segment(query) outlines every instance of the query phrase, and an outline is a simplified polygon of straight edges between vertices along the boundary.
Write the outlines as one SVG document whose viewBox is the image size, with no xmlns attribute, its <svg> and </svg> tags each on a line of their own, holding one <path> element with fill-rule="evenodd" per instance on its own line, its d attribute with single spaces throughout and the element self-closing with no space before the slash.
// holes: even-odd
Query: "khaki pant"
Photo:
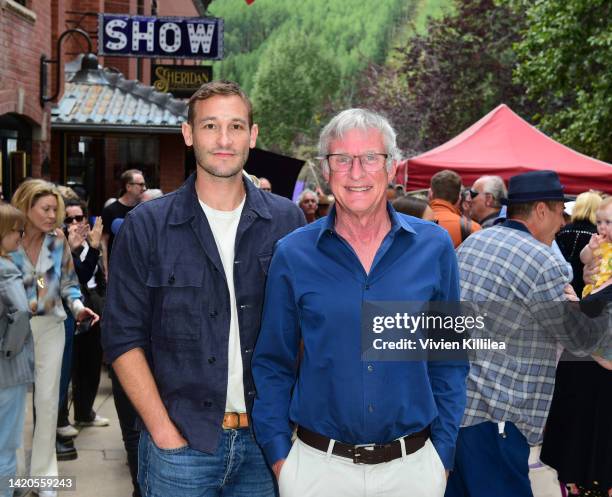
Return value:
<svg viewBox="0 0 612 497">
<path fill-rule="evenodd" d="M 443 497 L 446 485 L 446 479 L 444 467 L 430 439 L 419 451 L 389 462 L 374 465 L 356 464 L 347 458 L 331 455 L 331 449 L 326 453 L 310 447 L 297 438 L 282 468 L 279 480 L 280 497 L 287 497 L 407 497 Z"/>
</svg>

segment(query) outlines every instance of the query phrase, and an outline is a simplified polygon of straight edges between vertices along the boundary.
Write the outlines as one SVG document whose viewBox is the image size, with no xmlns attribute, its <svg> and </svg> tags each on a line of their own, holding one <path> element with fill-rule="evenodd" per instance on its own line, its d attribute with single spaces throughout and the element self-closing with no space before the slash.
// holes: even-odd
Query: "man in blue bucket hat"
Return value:
<svg viewBox="0 0 612 497">
<path fill-rule="evenodd" d="M 555 171 L 534 171 L 510 177 L 507 204 L 507 219 L 502 223 L 472 235 L 458 249 L 462 301 L 473 302 L 484 308 L 490 300 L 505 320 L 493 321 L 489 329 L 509 342 L 508 351 L 478 351 L 472 356 L 467 381 L 467 403 L 457 442 L 455 465 L 447 486 L 446 497 L 532 497 L 528 463 L 530 447 L 541 443 L 553 393 L 559 344 L 578 355 L 586 356 L 597 347 L 597 343 L 609 341 L 609 332 L 582 325 L 579 314 L 573 314 L 564 294 L 571 278 L 569 266 L 551 250 L 555 235 L 564 224 L 564 188 Z M 505 309 L 511 309 L 512 313 L 503 316 Z"/>
</svg>

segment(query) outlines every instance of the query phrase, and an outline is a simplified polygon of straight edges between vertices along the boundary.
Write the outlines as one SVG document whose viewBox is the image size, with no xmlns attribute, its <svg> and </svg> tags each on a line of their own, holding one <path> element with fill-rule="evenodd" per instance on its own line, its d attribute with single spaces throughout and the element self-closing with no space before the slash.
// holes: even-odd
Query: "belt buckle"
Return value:
<svg viewBox="0 0 612 497">
<path fill-rule="evenodd" d="M 376 444 L 364 444 L 362 445 L 357 445 L 353 447 L 353 455 L 352 459 L 354 464 L 372 464 L 374 461 L 374 451 L 376 447 Z"/>
<path fill-rule="evenodd" d="M 235 422 L 230 425 L 229 425 L 225 423 L 225 418 L 224 421 L 223 426 L 227 429 L 239 429 L 240 427 L 240 414 L 235 412 L 230 412 L 232 413 L 225 413 L 224 418 L 229 416 L 229 419 L 233 419 L 234 415 L 235 417 Z"/>
</svg>

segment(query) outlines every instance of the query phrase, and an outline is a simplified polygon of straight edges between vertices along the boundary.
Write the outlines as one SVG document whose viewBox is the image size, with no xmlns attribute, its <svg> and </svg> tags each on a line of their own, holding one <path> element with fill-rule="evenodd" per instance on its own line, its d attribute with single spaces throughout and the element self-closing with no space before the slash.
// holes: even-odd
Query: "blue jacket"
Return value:
<svg viewBox="0 0 612 497">
<path fill-rule="evenodd" d="M 145 352 L 162 399 L 171 418 L 193 449 L 211 453 L 217 449 L 225 407 L 228 376 L 228 345 L 230 321 L 230 300 L 223 267 L 210 227 L 196 195 L 194 174 L 178 190 L 161 198 L 143 203 L 129 213 L 114 243 L 107 296 L 102 325 L 102 341 L 107 359 L 111 362 L 131 349 L 142 348 Z M 236 235 L 234 279 L 244 373 L 245 402 L 249 413 L 256 394 L 250 366 L 254 346 L 259 332 L 265 281 L 275 241 L 304 224 L 303 212 L 287 199 L 261 191 L 245 180 L 247 195 Z"/>
</svg>

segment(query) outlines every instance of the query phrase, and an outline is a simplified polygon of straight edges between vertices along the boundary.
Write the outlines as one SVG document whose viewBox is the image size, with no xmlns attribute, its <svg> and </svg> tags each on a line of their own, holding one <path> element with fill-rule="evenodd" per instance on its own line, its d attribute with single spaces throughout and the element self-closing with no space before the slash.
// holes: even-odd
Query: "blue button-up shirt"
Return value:
<svg viewBox="0 0 612 497">
<path fill-rule="evenodd" d="M 377 252 L 369 275 L 350 246 L 334 230 L 335 209 L 329 216 L 298 230 L 279 241 L 273 257 L 267 282 L 262 325 L 253 360 L 253 371 L 257 392 L 253 413 L 255 432 L 270 465 L 286 457 L 291 447 L 292 422 L 333 439 L 350 444 L 385 443 L 432 425 L 432 441 L 446 468 L 452 467 L 456 437 L 465 406 L 465 380 L 468 370 L 467 363 L 435 361 L 375 362 L 361 360 L 361 308 L 364 301 L 459 301 L 459 287 L 457 261 L 451 240 L 446 231 L 432 223 L 397 213 L 388 205 L 392 226 Z M 297 368 L 300 339 L 304 342 L 304 353 Z"/>
</svg>

